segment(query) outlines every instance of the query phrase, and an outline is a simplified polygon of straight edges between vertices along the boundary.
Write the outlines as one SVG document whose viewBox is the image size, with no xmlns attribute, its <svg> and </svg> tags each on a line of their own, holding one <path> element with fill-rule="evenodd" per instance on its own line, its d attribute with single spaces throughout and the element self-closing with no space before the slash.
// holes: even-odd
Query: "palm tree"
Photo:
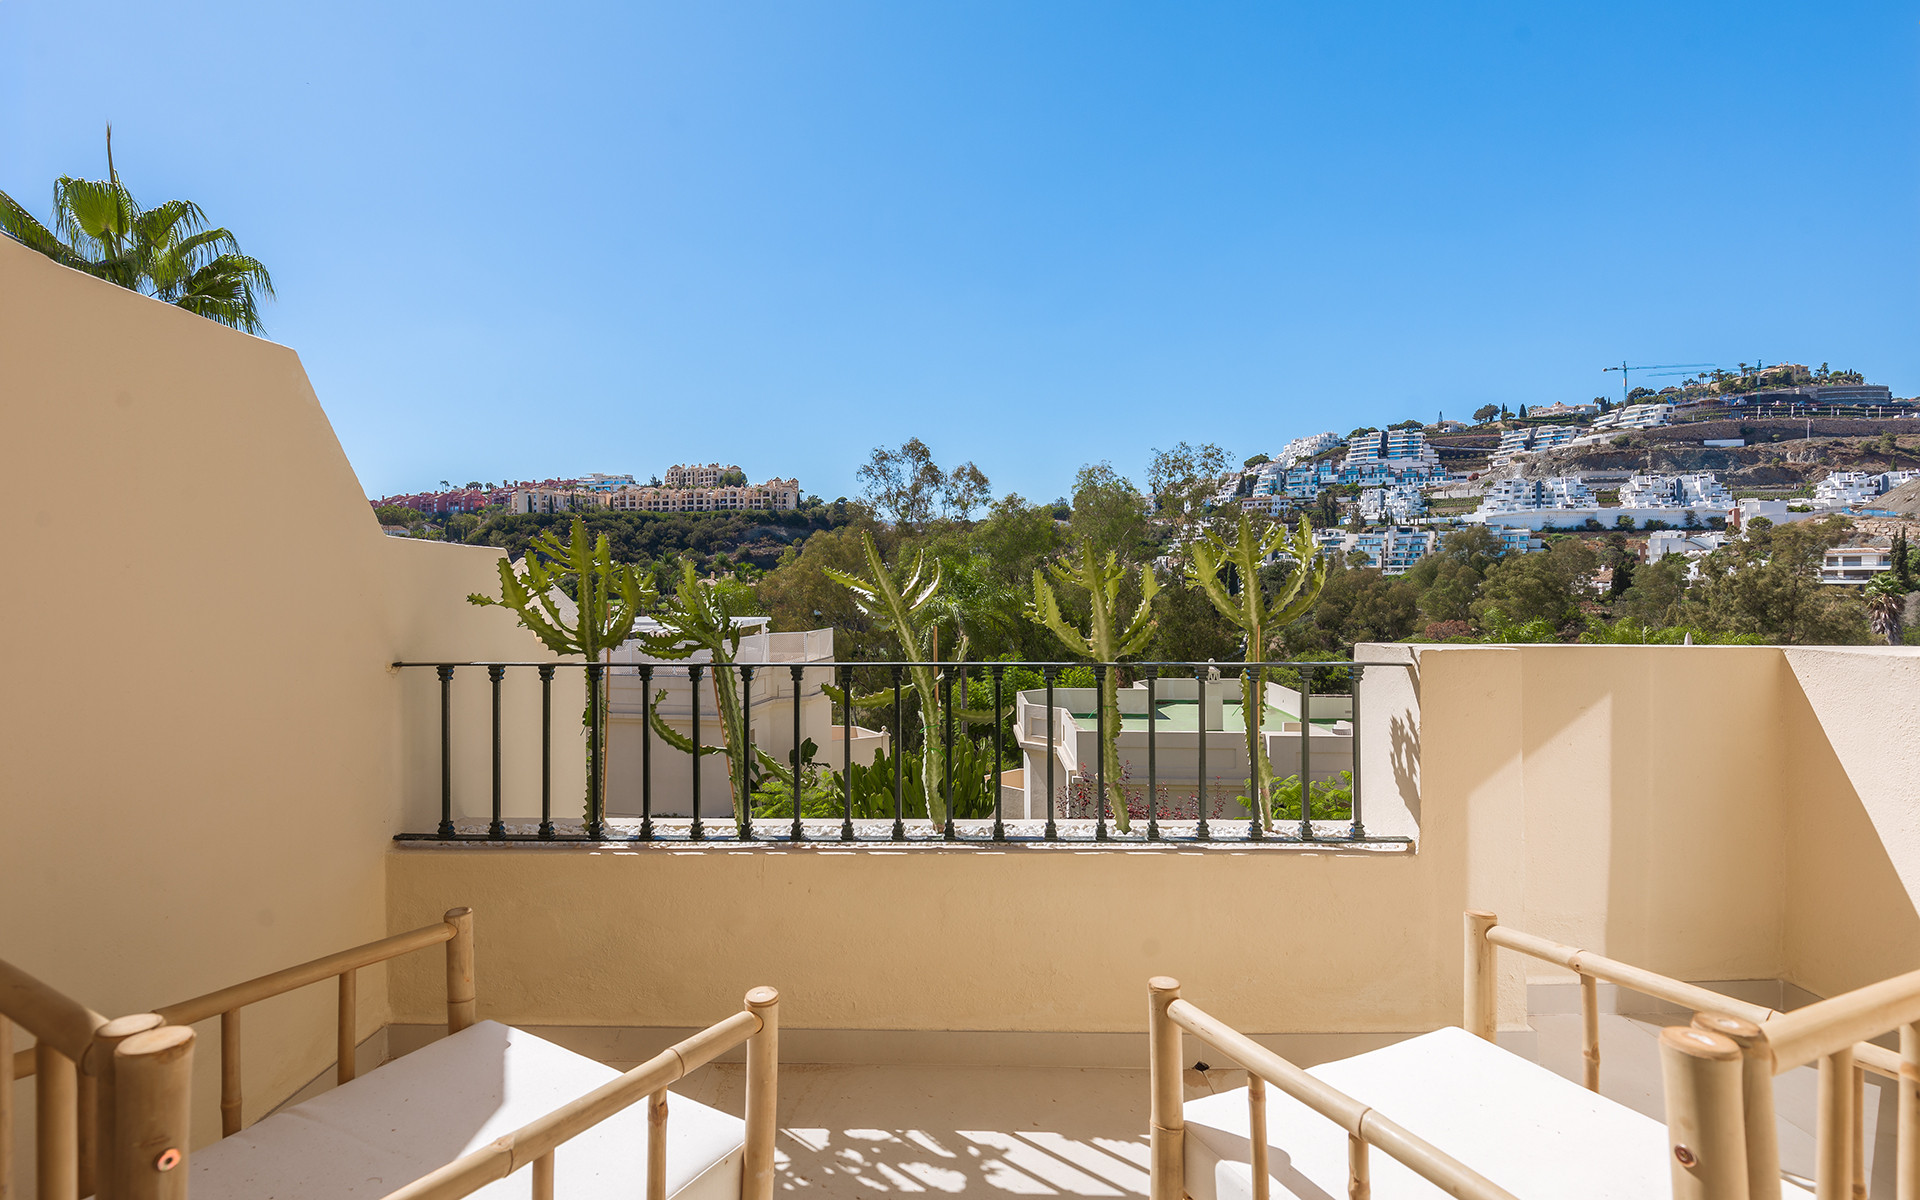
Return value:
<svg viewBox="0 0 1920 1200">
<path fill-rule="evenodd" d="M 1890 645 L 1899 645 L 1902 639 L 1902 621 L 1906 597 L 1900 592 L 1898 583 L 1890 576 L 1884 575 L 1875 579 L 1867 588 L 1866 605 L 1869 623 L 1875 634 L 1881 637 Z"/>
<path fill-rule="evenodd" d="M 55 182 L 51 226 L 41 223 L 20 203 L 0 190 L 0 232 L 66 266 L 244 331 L 260 333 L 259 300 L 274 293 L 265 265 L 241 253 L 234 235 L 225 228 L 209 228 L 204 212 L 191 201 L 173 200 L 143 210 L 119 177 L 112 161 L 110 125 L 107 131 L 108 179 L 92 180 L 63 176 Z"/>
</svg>

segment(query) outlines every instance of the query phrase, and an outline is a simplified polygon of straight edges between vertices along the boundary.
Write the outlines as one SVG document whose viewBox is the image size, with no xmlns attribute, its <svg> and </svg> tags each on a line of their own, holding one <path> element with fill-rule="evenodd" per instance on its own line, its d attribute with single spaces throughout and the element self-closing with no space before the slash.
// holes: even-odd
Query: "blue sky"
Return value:
<svg viewBox="0 0 1920 1200">
<path fill-rule="evenodd" d="M 55 0 L 0 0 L 0 187 L 42 212 L 56 174 L 102 174 L 101 126 L 112 119 L 120 171 L 143 201 L 192 197 L 274 270 L 268 335 L 297 349 L 368 492 L 593 471 L 659 472 L 674 461 L 738 460 L 754 478 L 790 474 L 825 498 L 848 493 L 870 447 L 920 435 L 944 464 L 971 458 L 1005 491 L 1050 500 L 1091 460 L 1140 476 L 1151 447 L 1213 439 L 1243 457 L 1305 432 L 1617 392 L 1606 362 L 1831 361 L 1910 396 L 1920 389 L 1915 184 L 1920 8 L 1912 4 L 1145 4 L 940 2 L 723 4 L 92 4 L 83 27 Z"/>
</svg>

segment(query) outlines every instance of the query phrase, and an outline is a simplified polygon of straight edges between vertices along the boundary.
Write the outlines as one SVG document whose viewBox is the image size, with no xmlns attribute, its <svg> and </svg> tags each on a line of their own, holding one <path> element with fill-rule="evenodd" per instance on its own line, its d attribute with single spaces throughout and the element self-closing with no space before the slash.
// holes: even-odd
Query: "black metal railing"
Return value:
<svg viewBox="0 0 1920 1200">
<path fill-rule="evenodd" d="M 397 662 L 396 670 L 434 670 L 439 681 L 439 820 L 435 832 L 400 834 L 396 841 L 527 842 L 952 843 L 1064 842 L 1134 847 L 1143 843 L 1408 844 L 1406 835 L 1371 836 L 1363 823 L 1361 683 L 1370 672 L 1405 670 L 1409 664 L 1332 662 L 1170 663 L 989 662 L 930 665 L 938 712 L 918 722 L 923 746 L 911 754 L 925 766 L 924 740 L 937 737 L 939 779 L 919 778 L 917 812 L 908 806 L 908 705 L 919 706 L 910 674 L 918 664 L 900 662 L 678 663 L 564 662 Z M 1251 767 L 1225 781 L 1246 791 L 1231 798 L 1248 811 L 1244 822 L 1214 811 L 1219 779 L 1207 773 L 1209 735 L 1236 733 L 1235 746 L 1245 747 L 1245 705 L 1240 731 L 1208 727 L 1209 688 L 1241 696 L 1243 676 L 1253 670 L 1292 672 L 1298 680 L 1297 747 L 1292 761 L 1269 764 L 1276 785 L 1268 824 L 1259 820 Z M 1104 689 L 1112 672 L 1139 685 L 1144 713 L 1144 823 L 1123 834 L 1110 816 Z M 491 812 L 484 823 L 456 820 L 453 683 L 460 672 L 485 672 L 491 700 Z M 536 825 L 505 815 L 502 695 L 509 673 L 533 673 L 540 685 L 540 814 Z M 561 670 L 584 670 L 585 798 L 581 820 L 554 819 L 553 685 Z M 702 751 L 714 752 L 712 721 L 728 714 L 702 712 L 702 682 L 718 702 L 717 670 L 733 673 L 738 683 L 738 725 L 749 745 L 728 767 L 731 813 L 722 825 L 702 811 Z M 655 811 L 655 741 L 667 740 L 648 716 L 658 682 L 686 680 L 686 749 L 666 747 L 689 761 L 685 817 Z M 625 677 L 640 684 L 638 786 L 624 789 L 624 805 L 637 795 L 638 815 L 608 816 L 609 684 Z M 753 742 L 755 674 L 785 670 L 791 678 L 791 744 L 783 765 L 791 782 L 786 803 L 772 790 Z M 1194 812 L 1166 803 L 1161 767 L 1163 683 L 1191 680 L 1196 727 L 1170 736 L 1194 735 Z M 857 707 L 889 715 L 890 805 L 856 798 L 855 732 L 855 684 L 879 679 L 883 687 Z M 803 754 L 807 681 L 830 677 L 833 690 L 819 689 L 839 715 L 839 763 L 818 760 Z M 1314 778 L 1316 682 L 1346 687 L 1353 706 L 1346 720 L 1322 718 L 1324 732 L 1338 736 L 1348 765 Z M 1006 814 L 1007 741 L 1012 740 L 1025 797 L 1035 793 L 1024 771 L 1044 755 L 1045 811 Z M 955 735 L 967 756 L 991 755 L 979 779 L 960 777 L 967 792 L 980 783 L 992 807 L 957 816 Z M 1092 717 L 1092 771 L 1074 740 L 1075 779 L 1060 780 L 1062 712 L 1076 722 Z M 1044 740 L 1032 734 L 1007 686 L 1015 673 L 1039 677 L 1040 708 L 1047 716 Z M 1055 703 L 1062 678 L 1091 681 L 1092 714 L 1074 712 Z M 975 687 L 991 692 L 991 710 L 964 708 Z M 1264 693 L 1252 716 L 1263 740 L 1268 733 Z M 1122 763 L 1121 797 L 1132 815 L 1132 796 Z M 928 819 L 936 783 L 942 817 Z M 1290 789 L 1298 796 L 1283 803 L 1277 793 Z"/>
</svg>

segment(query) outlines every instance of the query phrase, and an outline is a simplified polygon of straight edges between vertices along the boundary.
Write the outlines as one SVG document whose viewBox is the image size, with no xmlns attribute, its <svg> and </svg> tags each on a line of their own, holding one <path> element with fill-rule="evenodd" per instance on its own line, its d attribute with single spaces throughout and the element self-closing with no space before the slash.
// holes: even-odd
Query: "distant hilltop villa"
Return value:
<svg viewBox="0 0 1920 1200">
<path fill-rule="evenodd" d="M 738 464 L 674 464 L 663 476 L 642 484 L 635 476 L 596 473 L 576 478 L 494 484 L 471 483 L 462 488 L 387 497 L 373 502 L 375 506 L 397 505 L 432 514 L 464 513 L 497 506 L 514 513 L 551 513 L 595 509 L 664 513 L 798 509 L 802 495 L 797 478 L 775 479 L 752 485 Z"/>
</svg>

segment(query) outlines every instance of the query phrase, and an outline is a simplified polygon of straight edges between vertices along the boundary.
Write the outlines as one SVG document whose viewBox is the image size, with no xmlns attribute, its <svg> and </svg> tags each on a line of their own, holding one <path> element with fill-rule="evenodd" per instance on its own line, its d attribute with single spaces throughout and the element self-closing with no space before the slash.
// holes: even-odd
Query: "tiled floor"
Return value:
<svg viewBox="0 0 1920 1200">
<path fill-rule="evenodd" d="M 838 1066 L 795 1064 L 780 1068 L 781 1190 L 837 1198 L 920 1193 L 950 1193 L 1109 1197 L 1147 1194 L 1147 1078 L 1145 1071 L 1071 1068 Z M 744 1068 L 723 1062 L 675 1086 L 677 1092 L 736 1114 L 743 1112 Z M 1189 1098 L 1245 1084 L 1242 1072 L 1187 1072 Z"/>
</svg>

